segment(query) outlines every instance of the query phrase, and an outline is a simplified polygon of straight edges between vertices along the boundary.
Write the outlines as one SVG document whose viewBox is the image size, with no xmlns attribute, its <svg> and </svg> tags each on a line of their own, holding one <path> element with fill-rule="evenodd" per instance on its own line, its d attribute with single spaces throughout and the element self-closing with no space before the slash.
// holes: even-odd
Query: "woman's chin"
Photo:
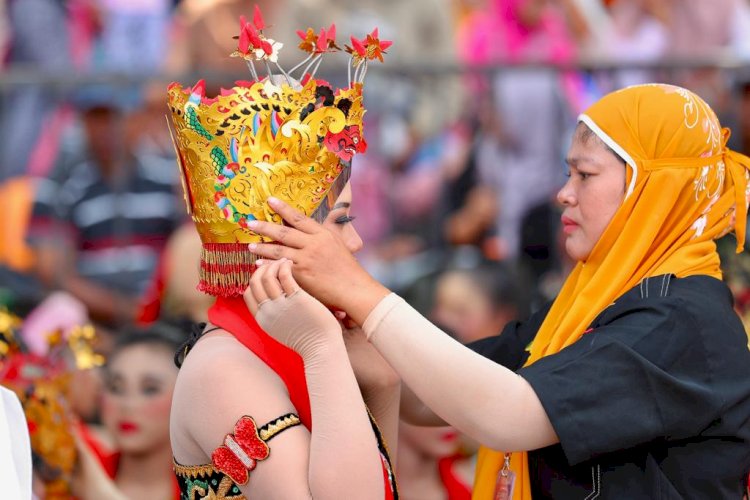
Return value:
<svg viewBox="0 0 750 500">
<path fill-rule="evenodd" d="M 585 262 L 589 255 L 591 249 L 584 245 L 577 239 L 575 235 L 572 235 L 567 238 L 565 242 L 565 249 L 567 254 L 569 258 L 576 262 Z"/>
</svg>

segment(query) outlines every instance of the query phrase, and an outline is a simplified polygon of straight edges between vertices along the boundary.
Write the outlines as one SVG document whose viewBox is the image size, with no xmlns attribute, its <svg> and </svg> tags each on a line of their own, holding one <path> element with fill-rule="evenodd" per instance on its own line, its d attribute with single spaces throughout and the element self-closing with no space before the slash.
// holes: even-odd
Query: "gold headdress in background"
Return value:
<svg viewBox="0 0 750 500">
<path fill-rule="evenodd" d="M 327 82 L 314 78 L 324 53 L 340 50 L 335 41 L 335 25 L 316 34 L 312 29 L 298 33 L 302 41 L 299 46 L 309 56 L 287 73 L 277 63 L 278 52 L 282 44 L 264 36 L 265 23 L 256 5 L 253 23 L 241 16 L 238 49 L 232 55 L 246 60 L 254 80 L 243 82 L 213 98 L 206 98 L 203 80 L 188 89 L 174 83 L 169 86 L 168 93 L 175 145 L 189 214 L 195 223 L 202 241 L 200 290 L 215 296 L 233 296 L 243 294 L 254 268 L 255 256 L 248 251 L 247 244 L 264 240 L 247 228 L 248 221 L 261 220 L 282 223 L 280 216 L 269 209 L 267 199 L 273 195 L 322 222 L 349 177 L 352 157 L 367 150 L 362 131 L 364 109 L 362 102 L 362 84 L 369 60 L 380 59 L 391 42 L 378 40 L 377 28 L 363 40 L 351 39 L 348 86 L 337 90 Z M 263 79 L 259 77 L 254 63 L 262 63 L 268 73 Z M 300 78 L 293 77 L 301 70 Z"/>
<path fill-rule="evenodd" d="M 0 383 L 15 392 L 21 403 L 28 424 L 35 476 L 45 485 L 44 498 L 48 500 L 64 500 L 71 498 L 70 483 L 77 456 L 75 442 L 70 430 L 74 424 L 68 403 L 71 379 L 74 370 L 90 369 L 104 364 L 104 358 L 92 350 L 96 332 L 92 326 L 84 326 L 73 328 L 65 340 L 62 331 L 53 331 L 47 336 L 48 352 L 44 355 L 38 355 L 27 351 L 18 334 L 22 321 L 5 311 L 0 310 Z"/>
</svg>

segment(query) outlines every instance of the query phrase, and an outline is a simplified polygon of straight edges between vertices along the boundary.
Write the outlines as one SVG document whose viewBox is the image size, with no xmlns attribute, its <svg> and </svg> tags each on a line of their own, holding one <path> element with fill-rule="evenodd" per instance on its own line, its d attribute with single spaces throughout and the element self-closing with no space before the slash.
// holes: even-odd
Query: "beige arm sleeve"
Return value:
<svg viewBox="0 0 750 500">
<path fill-rule="evenodd" d="M 470 350 L 440 330 L 395 294 L 390 294 L 381 300 L 364 322 L 363 329 L 370 340 L 418 397 L 439 416 L 448 423 L 488 447 L 504 450 L 530 450 L 556 443 L 558 439 L 541 403 L 530 385 L 520 376 Z"/>
</svg>

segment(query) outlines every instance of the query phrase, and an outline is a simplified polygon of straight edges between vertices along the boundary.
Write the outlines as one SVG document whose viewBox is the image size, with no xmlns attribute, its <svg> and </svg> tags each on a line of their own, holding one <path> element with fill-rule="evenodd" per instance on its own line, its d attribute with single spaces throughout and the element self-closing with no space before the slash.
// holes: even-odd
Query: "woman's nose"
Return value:
<svg viewBox="0 0 750 500">
<path fill-rule="evenodd" d="M 363 242 L 360 236 L 352 224 L 350 222 L 347 233 L 345 236 L 345 244 L 348 249 L 354 254 L 361 250 L 363 246 Z"/>
<path fill-rule="evenodd" d="M 558 192 L 557 195 L 557 199 L 558 203 L 564 206 L 569 206 L 575 204 L 575 197 L 574 190 L 571 184 L 572 179 L 569 178 L 568 180 Z"/>
</svg>

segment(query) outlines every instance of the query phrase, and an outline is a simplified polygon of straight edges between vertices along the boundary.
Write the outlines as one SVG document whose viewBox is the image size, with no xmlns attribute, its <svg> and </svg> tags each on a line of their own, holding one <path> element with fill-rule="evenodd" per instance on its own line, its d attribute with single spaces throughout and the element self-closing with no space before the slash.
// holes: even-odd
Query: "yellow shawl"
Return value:
<svg viewBox="0 0 750 500">
<path fill-rule="evenodd" d="M 527 366 L 547 355 L 554 354 L 577 341 L 599 313 L 646 277 L 672 273 L 679 277 L 701 274 L 721 278 L 720 261 L 713 240 L 735 230 L 738 253 L 744 247 L 749 191 L 750 158 L 725 148 L 730 130 L 721 128 L 716 115 L 700 97 L 685 89 L 669 85 L 651 84 L 626 88 L 605 96 L 578 118 L 626 161 L 630 169 L 625 199 L 585 262 L 579 262 L 567 279 L 531 346 Z M 473 500 L 493 499 L 497 475 L 503 463 L 503 452 L 481 448 L 478 461 Z M 511 458 L 511 469 L 517 474 L 513 500 L 526 500 L 531 498 L 526 452 L 513 452 Z"/>
</svg>

